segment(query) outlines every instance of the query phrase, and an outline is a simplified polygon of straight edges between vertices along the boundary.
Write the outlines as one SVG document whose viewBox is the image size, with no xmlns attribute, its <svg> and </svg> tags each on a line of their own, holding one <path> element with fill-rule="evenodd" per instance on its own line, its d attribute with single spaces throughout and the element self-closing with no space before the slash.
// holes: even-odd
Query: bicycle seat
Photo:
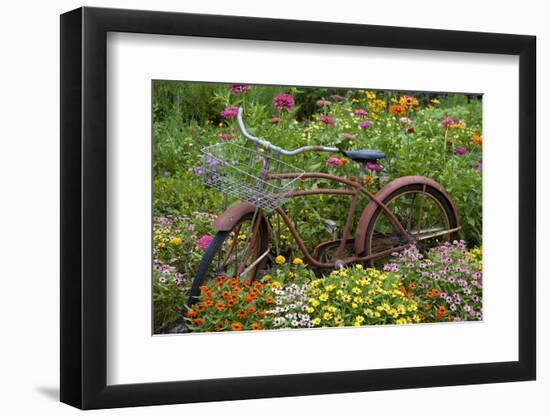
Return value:
<svg viewBox="0 0 550 417">
<path fill-rule="evenodd" d="M 368 149 L 362 149 L 364 150 L 347 151 L 343 151 L 343 154 L 347 157 L 356 162 L 362 163 L 367 162 L 375 162 L 379 159 L 385 158 L 384 152 L 378 150 Z"/>
</svg>

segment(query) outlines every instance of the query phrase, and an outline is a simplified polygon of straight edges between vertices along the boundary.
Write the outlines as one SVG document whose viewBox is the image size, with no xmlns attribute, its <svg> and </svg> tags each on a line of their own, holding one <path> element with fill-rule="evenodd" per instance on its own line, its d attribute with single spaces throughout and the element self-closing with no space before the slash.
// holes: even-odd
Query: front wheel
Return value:
<svg viewBox="0 0 550 417">
<path fill-rule="evenodd" d="M 410 184 L 397 189 L 382 201 L 394 215 L 403 227 L 416 241 L 417 247 L 422 253 L 445 242 L 458 239 L 458 231 L 444 233 L 450 230 L 457 229 L 458 221 L 453 211 L 451 203 L 445 195 L 433 187 L 423 184 Z M 406 244 L 407 240 L 393 225 L 381 207 L 377 207 L 368 223 L 365 244 L 366 255 L 380 253 Z M 391 255 L 386 255 L 371 259 L 368 265 L 379 268 L 388 261 Z"/>
<path fill-rule="evenodd" d="M 219 231 L 211 242 L 201 260 L 193 281 L 189 296 L 189 305 L 194 304 L 200 292 L 200 287 L 210 279 L 219 276 L 236 277 L 240 275 L 243 280 L 254 280 L 258 272 L 264 268 L 267 259 L 266 255 L 255 265 L 256 260 L 268 250 L 268 230 L 265 218 L 259 213 L 254 222 L 255 228 L 252 224 L 253 214 L 247 214 L 237 221 L 230 231 Z"/>
</svg>

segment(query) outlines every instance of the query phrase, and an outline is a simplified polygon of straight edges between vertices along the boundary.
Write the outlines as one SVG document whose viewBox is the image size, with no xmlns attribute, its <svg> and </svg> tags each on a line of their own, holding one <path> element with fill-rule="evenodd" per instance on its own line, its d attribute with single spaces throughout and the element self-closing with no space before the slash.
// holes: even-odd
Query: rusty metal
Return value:
<svg viewBox="0 0 550 417">
<path fill-rule="evenodd" d="M 433 180 L 422 176 L 409 176 L 399 178 L 387 184 L 375 194 L 366 189 L 362 183 L 333 175 L 324 173 L 270 173 L 267 177 L 285 179 L 299 177 L 303 181 L 316 178 L 331 180 L 343 184 L 347 189 L 320 189 L 298 190 L 288 194 L 289 198 L 322 194 L 339 195 L 350 195 L 352 199 L 341 239 L 321 243 L 314 249 L 314 255 L 307 249 L 292 221 L 282 207 L 277 207 L 276 212 L 283 220 L 304 256 L 305 263 L 317 268 L 334 268 L 336 258 L 342 255 L 350 240 L 354 240 L 355 256 L 339 260 L 346 264 L 369 261 L 402 250 L 417 239 L 413 235 L 406 231 L 397 218 L 383 202 L 388 196 L 401 187 L 422 183 L 424 192 L 428 186 L 434 188 L 446 197 L 458 222 L 458 216 L 454 203 L 442 186 Z M 369 222 L 378 207 L 382 210 L 406 243 L 380 252 L 361 256 L 365 251 L 365 238 Z M 249 213 L 254 213 L 256 208 L 250 203 L 240 203 L 231 207 L 215 220 L 214 227 L 218 230 L 227 231 L 232 229 L 240 218 Z M 360 217 L 354 239 L 349 237 L 358 198 L 360 194 L 366 195 L 370 200 Z M 315 257 L 324 245 L 333 244 L 339 242 L 337 251 L 330 263 L 319 262 Z M 450 234 L 461 229 L 461 225 L 453 229 L 442 231 L 441 234 Z M 435 236 L 421 237 L 422 240 Z"/>
<path fill-rule="evenodd" d="M 386 207 L 384 211 L 387 215 L 390 210 L 382 203 L 388 196 L 400 188 L 411 185 L 421 184 L 425 187 L 429 186 L 435 189 L 445 196 L 450 205 L 454 215 L 457 220 L 457 224 L 459 224 L 459 218 L 454 203 L 444 188 L 435 181 L 429 178 L 421 176 L 404 176 L 396 179 L 385 185 L 376 195 L 377 200 L 371 200 L 361 215 L 356 231 L 355 244 L 355 249 L 356 253 L 364 253 L 365 249 L 365 241 L 368 225 L 378 206 L 382 208 Z M 414 239 L 409 233 L 404 233 L 398 229 L 402 234 L 410 237 L 409 241 L 414 241 Z M 396 217 L 392 215 L 393 219 Z"/>
</svg>

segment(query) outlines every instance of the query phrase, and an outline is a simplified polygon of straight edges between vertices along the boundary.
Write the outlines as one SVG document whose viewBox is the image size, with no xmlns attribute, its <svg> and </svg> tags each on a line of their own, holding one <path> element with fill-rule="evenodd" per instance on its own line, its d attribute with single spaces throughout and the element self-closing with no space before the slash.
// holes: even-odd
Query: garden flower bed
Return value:
<svg viewBox="0 0 550 417">
<path fill-rule="evenodd" d="M 175 328 L 196 331 L 232 331 L 444 322 L 482 319 L 481 201 L 482 165 L 482 135 L 481 98 L 455 94 L 417 94 L 408 92 L 189 83 L 155 81 L 153 103 L 153 311 L 155 333 L 171 332 Z M 461 225 L 461 241 L 445 243 L 424 253 L 414 246 L 393 255 L 374 269 L 360 263 L 336 270 L 314 270 L 303 262 L 304 256 L 286 226 L 275 216 L 267 218 L 270 235 L 268 261 L 255 282 L 247 283 L 225 275 L 212 276 L 201 288 L 201 296 L 193 306 L 187 305 L 189 288 L 201 260 L 216 233 L 212 221 L 236 200 L 204 185 L 206 170 L 200 151 L 204 147 L 227 142 L 241 146 L 246 144 L 237 127 L 236 118 L 239 107 L 243 107 L 250 133 L 288 150 L 311 144 L 335 147 L 341 150 L 377 149 L 385 153 L 386 158 L 367 163 L 364 184 L 373 194 L 393 179 L 409 175 L 426 176 L 442 184 L 454 200 Z M 287 200 L 285 208 L 309 248 L 336 237 L 343 227 L 348 203 L 329 194 Z M 359 165 L 340 152 L 302 154 L 284 161 L 306 171 L 332 174 L 358 182 Z M 320 179 L 308 187 L 327 188 L 328 181 Z M 361 197 L 358 202 L 358 216 L 369 200 Z"/>
</svg>

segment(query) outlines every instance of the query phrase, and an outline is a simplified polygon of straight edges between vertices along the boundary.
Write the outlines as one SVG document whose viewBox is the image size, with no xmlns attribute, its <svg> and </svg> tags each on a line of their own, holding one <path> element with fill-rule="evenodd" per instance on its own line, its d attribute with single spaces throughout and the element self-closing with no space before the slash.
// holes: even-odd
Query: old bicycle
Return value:
<svg viewBox="0 0 550 417">
<path fill-rule="evenodd" d="M 405 248 L 413 243 L 425 250 L 446 241 L 457 239 L 460 228 L 459 219 L 453 200 L 441 185 L 432 179 L 421 176 L 400 177 L 388 183 L 375 194 L 367 189 L 364 180 L 367 165 L 385 157 L 383 152 L 371 149 L 357 150 L 341 150 L 335 147 L 306 146 L 293 150 L 285 150 L 247 132 L 242 117 L 243 111 L 241 107 L 236 118 L 242 134 L 253 146 L 247 148 L 228 141 L 203 148 L 203 178 L 206 185 L 242 201 L 230 207 L 215 220 L 213 225 L 217 233 L 206 251 L 196 272 L 190 292 L 189 304 L 193 304 L 206 280 L 214 276 L 223 275 L 252 280 L 265 268 L 269 258 L 269 216 L 279 215 L 303 255 L 306 263 L 317 270 L 332 269 L 355 263 L 365 263 L 372 265 Z M 320 243 L 312 250 L 306 246 L 293 221 L 284 209 L 284 204 L 290 199 L 321 194 L 352 197 L 340 237 Z M 355 180 L 319 172 L 306 172 L 282 161 L 281 156 L 294 156 L 306 152 L 322 152 L 341 153 L 359 165 L 359 177 Z M 320 179 L 334 182 L 340 188 L 307 188 L 307 181 Z M 354 231 L 354 216 L 361 194 L 370 200 L 362 211 Z"/>
</svg>

